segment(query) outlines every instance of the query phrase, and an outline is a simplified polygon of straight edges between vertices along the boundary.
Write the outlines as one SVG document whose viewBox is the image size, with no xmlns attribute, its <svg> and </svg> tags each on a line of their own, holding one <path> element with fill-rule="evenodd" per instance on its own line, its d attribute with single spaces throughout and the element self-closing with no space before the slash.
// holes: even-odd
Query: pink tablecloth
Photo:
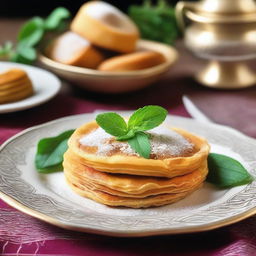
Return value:
<svg viewBox="0 0 256 256">
<path fill-rule="evenodd" d="M 96 255 L 184 255 L 188 256 L 211 255 L 217 256 L 246 255 L 256 255 L 256 218 L 252 217 L 239 223 L 213 231 L 187 235 L 165 236 L 142 238 L 114 238 L 68 231 L 50 225 L 19 212 L 0 201 L 0 255 L 12 254 L 17 255 L 26 255 L 30 254 L 41 255 Z M 66 89 L 51 101 L 41 106 L 21 112 L 0 115 L 0 144 L 16 133 L 28 127 L 61 117 L 81 113 L 91 112 L 97 109 L 130 110 L 149 104 L 158 104 L 168 109 L 170 113 L 183 116 L 188 116 L 181 101 L 181 95 L 190 93 L 199 91 L 216 97 L 217 91 L 201 88 L 189 79 L 178 77 L 167 79 L 147 89 L 134 93 L 116 96 L 106 95 L 99 95 L 79 90 Z M 256 89 L 249 89 L 247 94 L 255 95 Z M 226 97 L 233 95 L 228 93 Z"/>
</svg>

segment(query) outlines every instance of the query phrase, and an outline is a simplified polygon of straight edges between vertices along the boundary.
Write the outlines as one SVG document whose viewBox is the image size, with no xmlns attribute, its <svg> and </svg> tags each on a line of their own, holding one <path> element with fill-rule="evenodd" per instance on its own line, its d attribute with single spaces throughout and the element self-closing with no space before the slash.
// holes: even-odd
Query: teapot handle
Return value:
<svg viewBox="0 0 256 256">
<path fill-rule="evenodd" d="M 189 2 L 179 1 L 176 5 L 175 10 L 175 14 L 178 26 L 181 30 L 183 33 L 185 29 L 185 21 L 184 19 L 186 12 L 187 9 L 192 9 L 198 4 L 196 3 Z"/>
</svg>

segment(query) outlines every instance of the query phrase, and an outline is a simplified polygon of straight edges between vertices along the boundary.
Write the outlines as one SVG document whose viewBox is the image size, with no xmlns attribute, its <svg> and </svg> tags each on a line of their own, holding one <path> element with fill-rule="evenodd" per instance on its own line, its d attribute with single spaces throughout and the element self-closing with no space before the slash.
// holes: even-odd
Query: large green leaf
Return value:
<svg viewBox="0 0 256 256">
<path fill-rule="evenodd" d="M 39 172 L 46 173 L 55 171 L 59 171 L 63 160 L 63 155 L 67 149 L 68 148 L 67 143 L 68 140 L 71 135 L 74 131 L 75 130 L 68 130 L 55 137 L 51 137 L 42 139 L 39 142 L 37 146 L 37 151 L 35 159 L 35 163 L 36 167 Z"/>
<path fill-rule="evenodd" d="M 23 43 L 21 44 L 32 47 L 39 43 L 39 42 L 42 38 L 44 33 L 44 22 L 42 18 L 38 17 L 34 17 L 23 25 L 18 35 L 18 41 Z"/>
<path fill-rule="evenodd" d="M 207 181 L 214 184 L 219 187 L 224 188 L 237 186 L 246 184 L 251 182 L 253 179 L 252 177 L 243 166 L 241 163 L 234 159 L 224 155 L 214 153 L 210 153 L 208 158 L 208 162 L 209 172 L 207 177 Z"/>
</svg>

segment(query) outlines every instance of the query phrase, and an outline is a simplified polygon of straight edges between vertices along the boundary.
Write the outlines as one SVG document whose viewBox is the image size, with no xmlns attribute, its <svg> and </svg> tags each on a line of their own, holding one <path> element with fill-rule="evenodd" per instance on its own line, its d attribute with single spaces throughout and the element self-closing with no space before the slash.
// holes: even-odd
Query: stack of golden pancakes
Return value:
<svg viewBox="0 0 256 256">
<path fill-rule="evenodd" d="M 21 100 L 30 96 L 33 94 L 33 89 L 31 81 L 28 76 L 26 72 L 20 69 L 14 68 L 0 74 L 0 104 L 12 102 Z"/>
<path fill-rule="evenodd" d="M 210 148 L 206 140 L 181 129 L 175 128 L 164 128 L 164 134 L 158 133 L 151 133 L 152 140 L 151 145 L 151 155 L 150 159 L 142 158 L 132 151 L 127 142 L 119 142 L 109 135 L 104 135 L 105 132 L 98 126 L 96 122 L 92 122 L 84 125 L 77 129 L 70 138 L 68 143 L 69 147 L 67 151 L 64 155 L 64 171 L 67 182 L 75 192 L 82 196 L 110 206 L 122 206 L 136 208 L 143 208 L 163 205 L 175 202 L 187 196 L 200 187 L 205 179 L 208 172 L 207 163 L 207 158 Z M 170 135 L 166 135 L 169 131 Z"/>
</svg>

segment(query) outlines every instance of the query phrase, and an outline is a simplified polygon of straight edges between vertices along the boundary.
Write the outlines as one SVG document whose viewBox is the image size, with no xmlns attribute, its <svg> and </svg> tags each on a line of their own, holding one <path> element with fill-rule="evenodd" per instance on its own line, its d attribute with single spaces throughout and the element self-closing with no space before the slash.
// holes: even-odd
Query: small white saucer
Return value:
<svg viewBox="0 0 256 256">
<path fill-rule="evenodd" d="M 15 102 L 3 104 L 0 104 L 0 113 L 6 113 L 18 111 L 34 107 L 43 103 L 44 103 L 54 97 L 59 91 L 61 87 L 61 82 L 56 76 L 49 72 L 39 68 L 27 65 L 8 62 L 0 62 L 0 73 L 1 73 L 11 68 L 15 68 L 16 67 L 25 70 L 28 74 L 33 84 L 34 89 L 35 93 L 31 96 L 25 99 Z"/>
</svg>

